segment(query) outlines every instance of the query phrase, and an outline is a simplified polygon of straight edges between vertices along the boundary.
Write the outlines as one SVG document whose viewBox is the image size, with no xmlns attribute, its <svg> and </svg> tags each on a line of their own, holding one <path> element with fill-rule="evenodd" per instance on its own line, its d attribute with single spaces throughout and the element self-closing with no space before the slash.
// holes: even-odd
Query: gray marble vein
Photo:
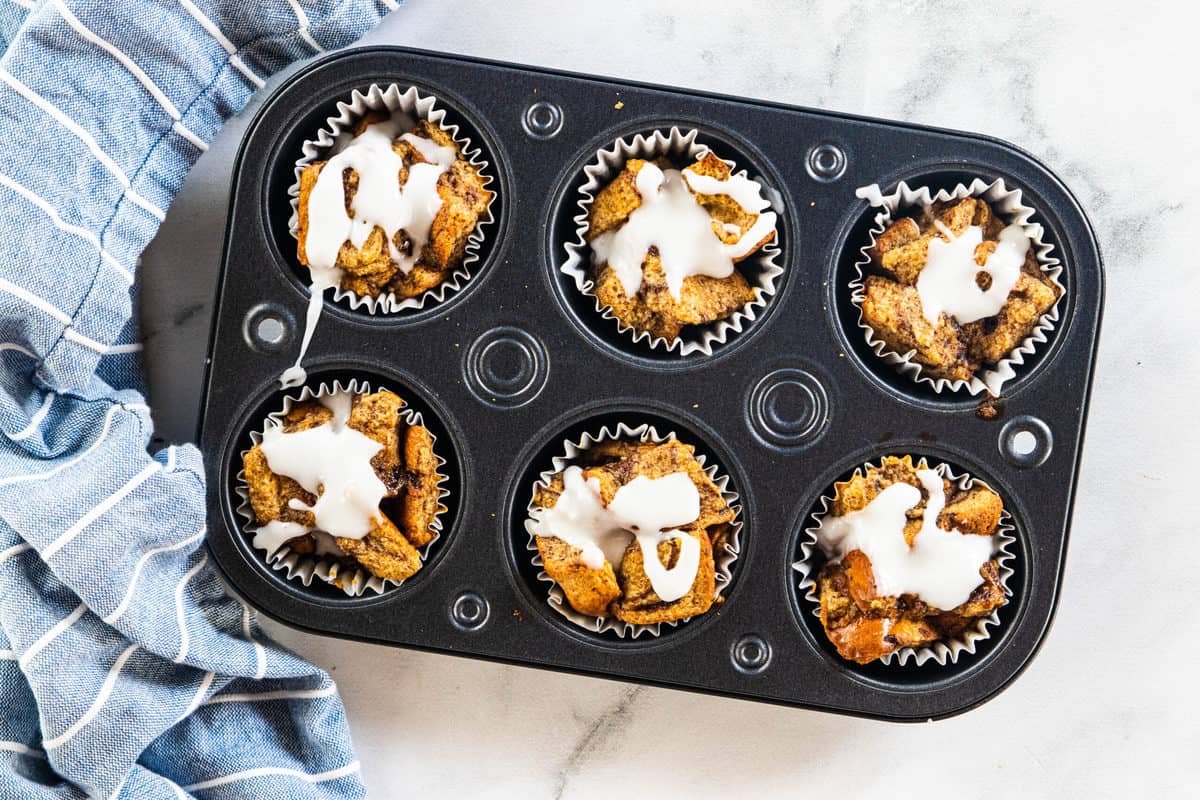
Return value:
<svg viewBox="0 0 1200 800">
<path fill-rule="evenodd" d="M 577 740 L 558 771 L 553 794 L 555 800 L 564 797 L 570 780 L 591 757 L 600 752 L 624 731 L 631 721 L 631 712 L 636 701 L 646 688 L 642 686 L 631 686 L 621 692 L 616 701 L 608 710 L 588 720 L 588 727 Z"/>
</svg>

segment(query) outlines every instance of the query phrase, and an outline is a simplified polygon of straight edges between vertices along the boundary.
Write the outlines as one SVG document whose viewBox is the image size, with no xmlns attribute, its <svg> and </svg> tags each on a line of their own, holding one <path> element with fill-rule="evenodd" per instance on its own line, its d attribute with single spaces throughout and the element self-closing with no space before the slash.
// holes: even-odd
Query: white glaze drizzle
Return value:
<svg viewBox="0 0 1200 800">
<path fill-rule="evenodd" d="M 581 559 L 589 569 L 600 569 L 606 560 L 615 566 L 620 564 L 632 535 L 620 526 L 602 502 L 599 481 L 595 478 L 584 480 L 582 468 L 570 465 L 563 473 L 563 490 L 552 508 L 536 508 L 532 510 L 533 531 L 537 536 L 557 538 L 581 550 Z"/>
<path fill-rule="evenodd" d="M 723 181 L 673 169 L 663 170 L 648 161 L 639 169 L 635 182 L 642 201 L 621 227 L 604 233 L 592 240 L 591 245 L 596 264 L 606 263 L 614 270 L 627 296 L 635 296 L 642 283 L 642 265 L 650 248 L 656 247 L 665 274 L 669 291 L 676 300 L 680 299 L 684 279 L 695 274 L 723 278 L 732 274 L 735 260 L 743 258 L 775 228 L 776 213 L 763 210 L 771 204 L 761 196 L 761 186 L 743 176 L 733 176 Z M 759 215 L 751 228 L 734 243 L 726 244 L 714 232 L 710 215 L 696 201 L 692 191 L 705 194 L 727 194 L 749 212 Z"/>
<path fill-rule="evenodd" d="M 921 502 L 921 491 L 906 483 L 893 484 L 880 493 L 864 508 L 839 517 L 825 517 L 817 531 L 817 544 L 829 559 L 840 562 L 850 551 L 859 550 L 870 559 L 877 595 L 883 596 L 915 595 L 936 608 L 950 610 L 964 603 L 982 582 L 979 570 L 991 557 L 995 549 L 995 538 L 944 530 L 937 526 L 937 518 L 946 503 L 942 477 L 935 470 L 917 470 L 917 476 L 928 495 L 921 528 L 910 549 L 903 535 L 907 511 Z"/>
<path fill-rule="evenodd" d="M 412 145 L 422 156 L 427 162 L 447 168 L 453 164 L 457 157 L 457 153 L 454 147 L 439 145 L 431 139 L 408 132 L 400 136 L 400 139 Z"/>
<path fill-rule="evenodd" d="M 642 552 L 644 570 L 655 592 L 663 602 L 671 602 L 686 595 L 694 582 L 699 567 L 700 543 L 689 533 L 672 529 L 695 521 L 700 515 L 700 494 L 686 473 L 678 472 L 654 479 L 638 476 L 616 492 L 608 508 L 622 527 L 634 532 Z M 658 544 L 673 538 L 678 540 L 680 550 L 675 566 L 668 570 L 658 557 Z"/>
<path fill-rule="evenodd" d="M 311 507 L 294 497 L 289 503 L 289 508 L 312 512 L 316 529 L 338 537 L 360 539 L 370 532 L 379 516 L 379 504 L 387 491 L 370 462 L 383 446 L 347 425 L 355 395 L 344 391 L 320 398 L 320 402 L 333 412 L 333 418 L 319 426 L 302 431 L 285 432 L 282 425 L 273 422 L 264 430 L 261 446 L 271 472 L 293 479 L 318 499 Z M 270 543 L 271 537 L 290 532 L 289 538 L 309 532 L 310 528 L 302 525 L 286 528 L 268 523 L 263 543 Z"/>
<path fill-rule="evenodd" d="M 963 324 L 998 314 L 1016 283 L 1029 248 L 1029 239 L 1019 225 L 1009 225 L 1001 231 L 996 248 L 982 267 L 975 261 L 975 251 L 984 239 L 982 227 L 972 225 L 958 238 L 942 223 L 935 219 L 935 224 L 950 241 L 935 237 L 930 240 L 926 262 L 916 281 L 925 319 L 936 325 L 940 314 L 944 312 Z M 981 289 L 976 282 L 977 273 L 982 271 L 992 276 L 988 290 Z"/>
<path fill-rule="evenodd" d="M 282 389 L 294 388 L 303 384 L 307 378 L 306 370 L 301 365 L 305 356 L 321 314 L 325 292 L 337 285 L 340 280 L 341 270 L 335 267 L 326 269 L 310 267 L 312 282 L 310 286 L 310 296 L 306 307 L 305 326 L 301 346 L 294 364 L 282 373 L 279 380 Z"/>
<path fill-rule="evenodd" d="M 692 191 L 696 193 L 710 196 L 725 195 L 731 198 L 747 212 L 756 214 L 770 208 L 770 201 L 763 197 L 761 185 L 743 175 L 731 175 L 724 179 L 697 173 L 690 168 L 683 171 L 683 175 Z"/>
<path fill-rule="evenodd" d="M 402 187 L 397 177 L 405 161 L 391 147 L 400 130 L 411 128 L 414 121 L 399 112 L 388 119 L 368 126 L 354 138 L 338 137 L 333 156 L 322 169 L 308 199 L 308 227 L 304 246 L 312 279 L 301 348 L 295 363 L 279 377 L 282 388 L 301 386 L 307 376 L 301 364 L 310 343 L 323 306 L 324 292 L 339 285 L 343 271 L 335 265 L 340 249 L 346 240 L 360 248 L 376 226 L 383 228 L 391 257 L 404 274 L 411 272 L 429 238 L 433 222 L 443 202 L 437 190 L 438 179 L 457 158 L 456 150 L 408 132 L 398 137 L 412 145 L 428 163 L 414 163 L 408 169 L 408 178 Z M 342 172 L 349 167 L 358 173 L 358 184 L 352 203 L 353 219 L 346 212 Z M 411 242 L 407 254 L 395 248 L 394 234 L 403 228 Z"/>
<path fill-rule="evenodd" d="M 289 540 L 308 534 L 311 529 L 303 524 L 279 520 L 273 520 L 253 530 L 254 531 L 253 546 L 258 549 L 265 550 L 268 556 L 272 555 Z"/>
<path fill-rule="evenodd" d="M 402 186 L 397 175 L 405 168 L 404 159 L 391 147 L 401 129 L 412 126 L 412 120 L 402 115 L 395 115 L 389 119 L 369 125 L 324 165 L 308 198 L 308 225 L 305 248 L 310 268 L 334 269 L 341 246 L 347 241 L 360 248 L 376 226 L 383 229 L 392 258 L 406 274 L 411 271 L 428 239 L 433 219 L 443 203 L 436 186 L 440 176 L 454 160 L 454 150 L 410 133 L 400 136 L 432 163 L 414 163 L 408 169 L 408 178 Z M 353 217 L 347 214 L 342 172 L 349 168 L 358 174 L 358 183 L 351 205 Z M 395 248 L 394 236 L 403 229 L 413 241 L 408 253 L 402 253 Z"/>
<path fill-rule="evenodd" d="M 669 530 L 696 521 L 700 512 L 700 495 L 686 473 L 675 473 L 656 479 L 639 476 L 618 490 L 607 508 L 603 503 L 598 479 L 585 480 L 580 467 L 570 466 L 563 472 L 563 490 L 553 508 L 533 508 L 531 531 L 536 536 L 557 538 L 581 550 L 581 560 L 591 569 L 600 569 L 606 560 L 616 569 L 620 566 L 630 539 L 636 537 L 643 554 L 644 570 L 655 592 L 663 602 L 671 602 L 688 594 L 699 568 L 700 543 L 685 531 Z M 679 539 L 680 553 L 674 567 L 667 569 L 658 558 L 657 544 L 673 538 Z"/>
</svg>

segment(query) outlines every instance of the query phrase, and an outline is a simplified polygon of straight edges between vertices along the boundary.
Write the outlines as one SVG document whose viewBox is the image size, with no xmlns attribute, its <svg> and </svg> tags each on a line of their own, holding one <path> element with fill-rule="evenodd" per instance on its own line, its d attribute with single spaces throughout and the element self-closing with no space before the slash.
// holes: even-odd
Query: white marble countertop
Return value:
<svg viewBox="0 0 1200 800">
<path fill-rule="evenodd" d="M 367 39 L 621 77 L 987 133 L 1016 143 L 1047 162 L 1074 190 L 1093 221 L 1107 259 L 1107 306 L 1064 586 L 1054 628 L 1035 662 L 1014 685 L 983 707 L 946 722 L 901 726 L 314 637 L 270 624 L 281 640 L 331 671 L 342 690 L 373 797 L 607 797 L 617 794 L 702 797 L 896 793 L 903 796 L 955 787 L 958 796 L 1177 796 L 1196 784 L 1193 761 L 1200 750 L 1200 682 L 1190 672 L 1200 652 L 1200 630 L 1187 605 L 1199 587 L 1200 539 L 1185 512 L 1197 436 L 1190 412 L 1197 390 L 1193 300 L 1200 287 L 1189 214 L 1200 211 L 1191 187 L 1200 182 L 1200 97 L 1193 59 L 1196 11 L 1169 2 L 1009 2 L 1001 11 L 995 4 L 912 0 L 888 3 L 795 2 L 567 3 L 531 0 L 481 3 L 412 0 Z M 218 264 L 230 165 L 248 114 L 241 115 L 201 161 L 145 260 L 147 273 L 162 272 L 184 252 L 212 273 Z M 147 338 L 203 334 L 208 321 L 203 300 L 146 310 Z M 164 372 L 177 367 L 148 345 L 154 403 L 194 402 L 195 387 L 166 379 Z M 164 436 L 178 439 L 186 428 L 166 422 Z"/>
</svg>

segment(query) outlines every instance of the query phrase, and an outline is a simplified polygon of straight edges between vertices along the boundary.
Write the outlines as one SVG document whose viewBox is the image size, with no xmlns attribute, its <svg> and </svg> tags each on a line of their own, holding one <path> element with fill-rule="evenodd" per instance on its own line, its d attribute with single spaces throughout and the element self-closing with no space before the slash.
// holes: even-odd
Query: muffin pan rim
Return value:
<svg viewBox="0 0 1200 800">
<path fill-rule="evenodd" d="M 844 147 L 862 133 L 861 128 L 880 126 L 908 135 L 911 139 L 967 148 L 982 142 L 997 159 L 997 169 L 1007 176 L 1033 173 L 1039 184 L 1048 186 L 1050 194 L 1059 196 L 1056 204 L 1071 224 L 1069 239 L 1080 244 L 1081 251 L 1073 256 L 1074 270 L 1088 269 L 1088 286 L 1081 288 L 1081 295 L 1091 302 L 1076 309 L 1080 323 L 1067 339 L 1079 361 L 1078 367 L 1085 374 L 1071 388 L 1071 395 L 1079 398 L 1077 409 L 1063 427 L 1055 427 L 1056 451 L 1043 475 L 1049 474 L 1049 465 L 1065 473 L 1056 485 L 1061 495 L 1054 510 L 1052 530 L 1038 529 L 1035 536 L 1059 565 L 1054 574 L 1042 579 L 1053 590 L 1048 598 L 1039 598 L 1045 608 L 1039 608 L 1032 625 L 1028 618 L 1012 623 L 1012 638 L 1018 646 L 1008 648 L 971 677 L 972 692 L 957 691 L 961 688 L 907 696 L 903 705 L 887 698 L 887 694 L 876 689 L 862 690 L 839 678 L 802 648 L 790 648 L 772 634 L 767 639 L 775 652 L 769 667 L 753 677 L 735 674 L 727 659 L 729 645 L 752 627 L 760 630 L 769 626 L 772 616 L 766 608 L 750 626 L 737 613 L 714 619 L 710 629 L 686 643 L 687 650 L 703 647 L 708 639 L 719 642 L 724 661 L 712 664 L 711 673 L 704 678 L 683 677 L 668 670 L 656 672 L 643 660 L 633 655 L 619 660 L 585 657 L 578 648 L 562 645 L 562 637 L 549 639 L 546 643 L 557 642 L 559 646 L 549 651 L 528 648 L 530 641 L 546 637 L 546 632 L 538 625 L 527 626 L 529 633 L 522 631 L 519 622 L 506 621 L 507 594 L 487 596 L 495 613 L 494 618 L 481 630 L 459 636 L 445 635 L 433 619 L 429 617 L 431 634 L 424 638 L 400 632 L 403 626 L 376 613 L 364 614 L 359 609 L 347 614 L 326 613 L 318 603 L 280 603 L 281 597 L 267 586 L 257 582 L 229 556 L 228 531 L 215 530 L 210 537 L 210 546 L 220 567 L 230 576 L 231 583 L 277 619 L 318 632 L 373 641 L 381 641 L 443 652 L 465 652 L 475 656 L 510 663 L 521 663 L 570 671 L 760 700 L 798 707 L 814 708 L 869 717 L 892 719 L 922 719 L 949 716 L 981 703 L 1009 684 L 1027 665 L 1038 650 L 1053 619 L 1068 537 L 1070 512 L 1085 426 L 1088 394 L 1094 363 L 1099 316 L 1103 301 L 1103 273 L 1094 235 L 1075 199 L 1056 177 L 1037 162 L 1014 148 L 987 138 L 928 129 L 903 123 L 893 123 L 796 108 L 770 102 L 714 96 L 705 93 L 657 87 L 625 81 L 611 81 L 479 60 L 427 54 L 403 48 L 366 48 L 334 55 L 315 63 L 284 86 L 291 86 L 297 81 L 319 81 L 322 69 L 361 61 L 368 65 L 387 59 L 420 61 L 433 73 L 442 74 L 453 66 L 456 80 L 464 66 L 470 71 L 501 70 L 525 83 L 533 81 L 550 87 L 572 80 L 581 82 L 575 88 L 580 93 L 626 92 L 628 96 L 637 96 L 639 92 L 669 103 L 692 104 L 715 100 L 724 105 L 713 110 L 715 114 L 729 113 L 732 109 L 745 110 L 748 117 L 773 111 L 798 118 L 806 125 L 822 124 L 826 134 L 822 139 L 832 138 Z M 225 318 L 234 315 L 223 325 L 219 316 L 213 330 L 213 362 L 207 370 L 204 404 L 205 422 L 203 426 L 206 450 L 211 451 L 211 441 L 221 435 L 219 420 L 235 397 L 223 401 L 213 387 L 223 379 L 221 370 L 226 367 L 226 351 L 235 348 L 230 335 L 241 323 L 242 303 L 235 296 L 230 278 L 234 265 L 245 256 L 238 251 L 247 232 L 247 221 L 238 219 L 239 212 L 253 219 L 259 210 L 245 207 L 247 198 L 237 196 L 239 190 L 258 170 L 243 157 L 253 144 L 254 128 L 270 113 L 270 100 L 260 111 L 239 153 L 234 179 L 229 231 L 226 238 L 226 269 L 219 282 L 219 305 Z M 871 384 L 850 368 L 843 368 L 830 353 L 804 350 L 800 355 L 818 358 L 831 369 L 834 381 L 830 392 L 841 400 L 856 396 L 858 387 Z M 815 268 L 824 269 L 824 263 L 801 255 L 788 267 L 801 273 L 793 276 L 793 291 L 786 297 L 777 296 L 774 303 L 795 302 L 802 310 L 812 298 L 801 291 L 813 282 Z M 786 543 L 776 543 L 766 534 L 755 539 L 756 553 L 746 558 L 749 569 L 770 572 L 780 565 L 772 563 L 772 557 L 787 558 L 782 549 Z M 926 429 L 925 418 L 929 418 L 929 430 L 939 433 L 947 429 L 950 418 L 960 417 L 954 424 L 979 425 L 963 415 L 930 414 L 922 409 L 923 418 L 914 430 Z M 764 576 L 761 587 L 740 584 L 739 597 L 748 590 L 755 590 L 741 600 L 756 603 L 755 595 L 778 595 L 776 581 Z M 813 187 L 802 181 L 795 180 L 783 187 L 794 196 L 799 192 L 827 201 L 831 194 L 828 188 Z M 437 587 L 424 587 L 421 594 L 439 593 L 447 584 L 462 588 L 464 581 L 476 579 L 469 575 L 447 576 L 438 574 Z M 843 198 L 854 180 L 856 161 L 862 155 L 849 145 L 851 168 L 834 187 Z M 749 373 L 736 375 L 735 394 L 741 404 L 740 394 L 750 381 L 762 376 L 760 364 Z M 782 685 L 778 679 L 785 671 L 793 681 L 824 685 L 827 691 L 817 692 Z M 805 250 L 817 252 L 828 246 L 827 231 L 823 229 L 818 236 L 805 236 Z M 732 437 L 731 428 L 736 423 L 736 441 L 742 442 L 746 433 L 739 413 L 736 421 L 718 425 L 720 435 Z M 367 327 L 326 320 L 339 333 L 361 334 L 371 339 Z M 986 461 L 995 457 L 994 438 L 999 426 L 986 428 L 991 446 L 980 456 Z M 744 497 L 754 491 L 759 499 L 769 497 L 768 491 L 747 482 L 740 487 Z M 791 657 L 800 659 L 796 666 L 807 671 L 795 674 L 780 667 Z M 916 409 L 898 407 L 896 416 L 910 421 L 916 419 Z M 1059 364 L 1044 375 L 1049 384 L 1063 379 Z M 738 447 L 737 454 L 744 457 L 761 457 L 762 451 L 752 454 L 759 446 Z M 751 509 L 746 518 L 761 528 L 764 522 L 759 512 Z M 274 360 L 265 357 L 258 362 L 260 370 L 274 370 Z M 1022 392 L 1021 401 L 1037 401 L 1038 391 Z M 429 605 L 414 592 L 412 610 Z M 450 553 L 462 552 L 460 538 L 456 532 L 450 542 L 456 546 Z M 517 141 L 511 154 L 519 155 L 530 145 Z M 813 458 L 819 458 L 832 434 L 818 445 Z M 520 412 L 509 411 L 497 419 L 517 420 Z M 501 284 L 498 269 L 491 269 L 487 278 Z M 562 367 L 560 349 L 554 349 L 555 368 Z M 536 413 L 545 406 L 541 399 L 526 413 Z M 506 269 L 520 267 L 497 257 L 497 266 L 503 263 Z M 551 348 L 561 348 L 562 342 L 556 339 L 546 339 Z M 467 510 L 464 506 L 457 524 L 466 525 Z M 517 215 L 515 202 L 509 224 L 515 226 Z M 952 445 L 959 440 L 952 436 L 938 445 Z M 499 130 L 503 133 L 505 125 L 492 113 Z M 210 505 L 216 483 L 210 480 Z M 461 326 L 465 335 L 470 336 L 470 325 Z M 801 230 L 812 230 L 808 222 L 800 224 Z M 840 422 L 833 430 L 845 436 Z M 454 395 L 454 387 L 446 387 L 444 394 Z M 478 413 L 478 407 L 467 406 L 468 413 Z M 579 109 L 568 106 L 568 115 L 577 113 Z M 329 356 L 315 355 L 312 364 Z M 572 337 L 567 336 L 567 345 L 578 344 Z M 504 253 L 510 242 L 499 242 Z M 236 352 L 244 352 L 244 345 L 237 344 Z M 569 131 L 572 117 L 568 116 L 568 124 L 563 133 Z M 900 439 L 895 439 L 886 449 L 892 449 Z M 483 503 L 491 502 L 485 489 Z M 472 442 L 464 442 L 462 448 L 465 452 Z M 445 400 L 448 407 L 460 400 Z M 496 584 L 489 584 L 488 591 L 497 590 Z M 447 617 L 442 607 L 438 619 Z M 815 330 L 816 320 L 807 325 Z M 614 375 L 623 371 L 614 366 Z M 370 69 L 362 69 L 364 74 L 372 74 Z M 780 324 L 780 317 L 776 316 L 773 323 Z M 560 96 L 569 97 L 571 92 L 563 92 Z M 822 340 L 829 335 L 817 333 Z M 286 303 L 286 298 L 274 298 Z"/>
</svg>

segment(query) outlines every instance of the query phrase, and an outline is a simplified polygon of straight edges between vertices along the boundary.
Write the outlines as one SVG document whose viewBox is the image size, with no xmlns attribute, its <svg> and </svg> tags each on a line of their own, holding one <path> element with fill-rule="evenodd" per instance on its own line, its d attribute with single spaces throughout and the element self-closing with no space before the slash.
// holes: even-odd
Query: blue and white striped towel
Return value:
<svg viewBox="0 0 1200 800">
<path fill-rule="evenodd" d="M 132 313 L 138 256 L 151 239 L 190 167 L 220 127 L 275 70 L 322 49 L 346 46 L 396 4 L 386 0 L 0 0 L 0 206 L 0 460 L 0 798 L 343 798 L 364 796 L 342 706 L 330 677 L 262 637 L 250 610 L 225 593 L 204 551 L 205 495 L 201 458 L 191 445 L 147 455 L 152 426 L 142 387 L 137 320 Z"/>
</svg>

